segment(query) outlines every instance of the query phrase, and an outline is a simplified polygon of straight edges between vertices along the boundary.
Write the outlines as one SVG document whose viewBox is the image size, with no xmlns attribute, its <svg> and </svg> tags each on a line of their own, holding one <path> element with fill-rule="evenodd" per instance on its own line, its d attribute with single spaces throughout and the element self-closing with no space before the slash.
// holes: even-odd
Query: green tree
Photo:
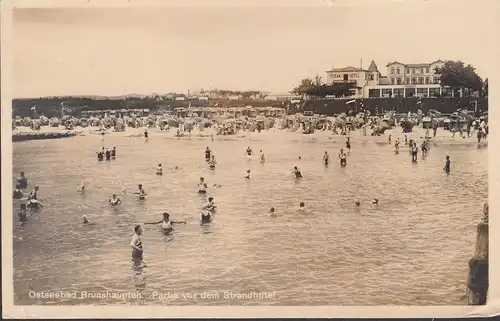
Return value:
<svg viewBox="0 0 500 321">
<path fill-rule="evenodd" d="M 470 65 L 466 65 L 461 61 L 447 61 L 442 68 L 436 68 L 436 73 L 440 75 L 441 86 L 450 87 L 454 90 L 461 89 L 462 91 L 466 91 L 473 92 L 477 91 L 481 92 L 483 89 L 483 81 L 480 76 L 476 73 L 475 68 L 469 64 Z"/>
</svg>

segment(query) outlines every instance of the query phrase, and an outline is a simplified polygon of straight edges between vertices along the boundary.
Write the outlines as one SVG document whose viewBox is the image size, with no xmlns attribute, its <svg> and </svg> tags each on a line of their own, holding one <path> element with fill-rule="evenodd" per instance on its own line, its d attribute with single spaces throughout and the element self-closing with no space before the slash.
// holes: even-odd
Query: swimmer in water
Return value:
<svg viewBox="0 0 500 321">
<path fill-rule="evenodd" d="M 83 215 L 82 218 L 82 223 L 84 224 L 88 224 L 90 223 L 86 215 Z"/>
<path fill-rule="evenodd" d="M 198 185 L 198 193 L 206 194 L 208 186 L 204 179 L 204 177 L 200 177 L 200 181 Z"/>
<path fill-rule="evenodd" d="M 250 156 L 254 155 L 254 154 L 251 148 L 249 147 L 247 147 L 245 154 L 245 155 Z"/>
<path fill-rule="evenodd" d="M 156 169 L 156 175 L 163 175 L 163 171 L 162 164 L 158 164 L 157 168 Z"/>
<path fill-rule="evenodd" d="M 17 181 L 16 186 L 17 189 L 23 189 L 27 188 L 28 184 L 28 182 L 27 177 L 26 177 L 24 172 L 22 170 L 20 173 L 20 177 L 15 181 Z"/>
<path fill-rule="evenodd" d="M 361 202 L 360 201 L 356 201 L 355 204 L 358 208 L 361 204 Z"/>
<path fill-rule="evenodd" d="M 329 156 L 327 151 L 325 151 L 325 153 L 323 157 L 323 162 L 325 166 L 328 166 L 329 165 L 330 157 L 331 156 Z"/>
<path fill-rule="evenodd" d="M 220 188 L 223 186 L 219 184 L 213 184 L 213 187 L 216 188 Z"/>
<path fill-rule="evenodd" d="M 113 206 L 120 204 L 122 202 L 120 198 L 118 198 L 116 194 L 113 194 L 111 198 L 110 198 L 108 202 Z"/>
<path fill-rule="evenodd" d="M 205 223 L 210 223 L 212 220 L 212 215 L 216 208 L 216 207 L 213 201 L 213 197 L 209 197 L 208 200 L 208 202 L 202 207 L 201 212 L 201 220 L 202 224 Z"/>
<path fill-rule="evenodd" d="M 111 159 L 111 152 L 107 149 L 106 148 L 105 153 L 106 161 L 110 161 Z"/>
<path fill-rule="evenodd" d="M 246 174 L 244 178 L 246 179 L 250 179 L 250 175 L 251 171 L 250 169 L 247 169 Z"/>
<path fill-rule="evenodd" d="M 205 152 L 205 161 L 208 163 L 211 159 L 212 152 L 208 146 L 207 145 Z"/>
<path fill-rule="evenodd" d="M 379 204 L 379 200 L 377 198 L 373 198 L 371 201 L 372 205 L 377 206 Z"/>
<path fill-rule="evenodd" d="M 301 178 L 303 177 L 301 171 L 297 168 L 299 167 L 295 166 L 294 167 L 292 171 L 295 176 L 295 178 Z"/>
<path fill-rule="evenodd" d="M 307 210 L 305 206 L 305 203 L 304 202 L 300 202 L 299 206 L 299 210 L 301 211 L 305 211 Z"/>
<path fill-rule="evenodd" d="M 26 204 L 20 204 L 20 211 L 18 213 L 19 221 L 21 224 L 22 225 L 26 224 L 28 220 L 27 215 L 27 209 Z"/>
<path fill-rule="evenodd" d="M 269 211 L 269 212 L 271 216 L 272 217 L 276 217 L 277 215 L 275 211 L 275 208 L 273 207 L 271 207 Z"/>
<path fill-rule="evenodd" d="M 134 232 L 135 232 L 132 238 L 130 245 L 132 248 L 132 257 L 134 260 L 138 260 L 142 261 L 143 257 L 143 246 L 140 237 L 142 234 L 142 228 L 139 224 L 134 227 Z"/>
<path fill-rule="evenodd" d="M 298 158 L 298 160 L 301 160 L 302 159 L 300 155 Z"/>
<path fill-rule="evenodd" d="M 82 185 L 80 185 L 77 191 L 83 194 L 84 192 L 85 194 L 86 187 L 83 183 Z"/>
<path fill-rule="evenodd" d="M 97 160 L 100 162 L 104 160 L 104 154 L 100 151 L 98 152 L 97 153 Z"/>
<path fill-rule="evenodd" d="M 168 212 L 164 212 L 162 220 L 156 222 L 146 223 L 143 224 L 151 225 L 162 224 L 161 228 L 163 233 L 168 233 L 174 230 L 173 225 L 174 224 L 186 224 L 186 222 L 184 221 L 171 221 L 170 219 L 170 215 Z"/>
<path fill-rule="evenodd" d="M 450 174 L 451 170 L 450 165 L 451 167 L 451 163 L 450 158 L 449 156 L 446 156 L 446 160 L 445 165 L 443 169 L 447 174 Z"/>
<path fill-rule="evenodd" d="M 259 159 L 260 157 L 260 162 L 263 163 L 265 162 L 265 156 L 262 150 L 260 150 L 260 154 Z"/>
<path fill-rule="evenodd" d="M 340 164 L 343 168 L 344 167 L 347 165 L 347 156 L 343 150 L 344 149 L 340 149 L 339 156 L 338 156 L 340 160 Z"/>
<path fill-rule="evenodd" d="M 346 143 L 346 147 L 349 151 L 350 153 L 351 149 L 350 137 L 347 137 Z"/>
<path fill-rule="evenodd" d="M 216 168 L 217 161 L 216 163 L 215 155 L 212 155 L 212 157 L 210 161 L 209 162 L 209 167 L 212 171 L 213 170 Z"/>
<path fill-rule="evenodd" d="M 139 184 L 138 187 L 138 191 L 133 193 L 133 194 L 138 196 L 140 200 L 141 199 L 145 199 L 145 197 L 147 194 L 143 188 L 142 184 Z"/>
</svg>

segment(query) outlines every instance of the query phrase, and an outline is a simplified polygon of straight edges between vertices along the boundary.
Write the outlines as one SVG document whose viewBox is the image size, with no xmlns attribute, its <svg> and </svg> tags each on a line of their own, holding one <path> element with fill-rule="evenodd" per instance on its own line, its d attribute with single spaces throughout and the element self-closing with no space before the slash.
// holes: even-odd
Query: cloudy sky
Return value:
<svg viewBox="0 0 500 321">
<path fill-rule="evenodd" d="M 439 59 L 462 60 L 475 66 L 481 76 L 487 77 L 498 54 L 498 38 L 492 30 L 499 30 L 498 14 L 500 0 L 467 1 L 469 5 L 459 0 L 397 1 L 383 5 L 376 0 L 372 5 L 327 6 L 323 5 L 283 7 L 184 7 L 128 9 L 107 8 L 103 9 L 15 9 L 13 16 L 13 48 L 14 52 L 13 87 L 15 97 L 31 97 L 59 95 L 107 95 L 163 93 L 215 88 L 241 90 L 265 90 L 275 92 L 288 92 L 303 78 L 321 74 L 332 67 L 359 66 L 362 58 L 365 69 L 373 58 L 384 75 L 387 62 L 396 60 L 407 63 L 430 62 Z"/>
</svg>

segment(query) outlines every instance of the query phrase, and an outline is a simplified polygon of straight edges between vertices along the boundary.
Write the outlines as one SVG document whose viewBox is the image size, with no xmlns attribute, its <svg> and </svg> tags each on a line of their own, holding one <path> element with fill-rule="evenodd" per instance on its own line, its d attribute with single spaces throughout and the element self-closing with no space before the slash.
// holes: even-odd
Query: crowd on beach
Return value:
<svg viewBox="0 0 500 321">
<path fill-rule="evenodd" d="M 412 162 L 418 162 L 418 157 L 426 157 L 429 153 L 432 145 L 437 143 L 435 142 L 438 126 L 426 126 L 425 135 L 419 139 L 411 134 L 411 127 L 405 121 L 395 123 L 391 130 L 387 133 L 388 145 L 393 147 L 393 153 L 399 154 L 403 145 L 407 150 Z M 376 117 L 367 117 L 357 126 L 353 125 L 354 119 L 341 123 L 331 124 L 321 129 L 330 131 L 334 135 L 345 136 L 345 148 L 341 148 L 336 157 L 340 167 L 345 168 L 348 164 L 348 158 L 352 151 L 351 132 L 360 129 L 366 137 L 366 128 L 371 128 L 373 133 L 377 135 L 386 131 L 381 124 L 381 119 Z M 22 201 L 18 212 L 19 222 L 24 225 L 28 222 L 28 216 L 37 214 L 43 206 L 38 194 L 40 189 L 37 185 L 25 196 L 25 191 L 28 187 L 28 180 L 24 172 L 21 172 L 15 183 L 14 198 Z M 173 220 L 170 212 L 164 211 L 158 221 L 139 224 L 134 227 L 134 232 L 130 245 L 134 262 L 143 263 L 143 254 L 144 250 L 141 238 L 143 231 L 143 225 L 160 225 L 162 233 L 169 234 L 174 230 L 174 226 L 180 224 L 189 224 L 185 221 Z M 200 207 L 200 224 L 205 225 L 210 224 L 216 216 L 218 209 L 214 197 L 209 196 L 209 185 L 204 177 L 200 177 L 197 187 L 197 193 L 205 197 L 205 202 Z M 459 138 L 471 137 L 476 134 L 478 147 L 482 146 L 480 142 L 488 136 L 488 125 L 486 120 L 473 120 L 464 132 L 461 127 L 458 128 Z M 125 189 L 118 193 L 111 195 L 107 202 L 112 206 L 119 206 L 122 202 L 120 196 L 131 195 L 141 202 L 147 202 L 147 194 L 143 185 L 138 183 L 137 190 L 130 194 Z M 97 154 L 97 162 L 114 160 L 117 156 L 116 147 L 108 148 L 103 147 Z M 215 153 L 208 145 L 203 152 L 206 166 L 211 170 L 215 170 L 217 166 Z M 264 151 L 260 148 L 258 157 L 249 145 L 244 152 L 244 156 L 248 161 L 253 160 L 265 164 L 266 158 Z M 297 164 L 290 170 L 292 179 L 307 179 L 307 175 L 303 174 Z M 332 157 L 329 152 L 325 151 L 321 158 L 322 166 L 331 166 L 333 162 Z M 449 176 L 452 170 L 450 157 L 446 156 L 443 162 L 443 172 Z M 250 181 L 252 173 L 250 169 L 242 169 L 244 173 L 242 179 Z M 162 164 L 158 162 L 154 174 L 160 176 L 164 175 Z M 268 212 L 271 217 L 278 217 L 278 209 L 271 207 Z M 297 208 L 300 211 L 308 212 L 305 202 L 299 202 Z M 78 193 L 87 193 L 88 189 L 84 184 L 77 188 Z M 146 127 L 142 135 L 146 144 L 149 139 L 149 133 Z M 373 206 L 379 206 L 379 200 L 375 197 L 368 201 Z M 82 218 L 82 224 L 93 224 L 85 214 Z M 353 206 L 358 207 L 362 206 L 363 200 L 355 200 Z M 218 184 L 210 184 L 214 188 L 223 188 Z M 298 155 L 296 159 L 300 160 L 302 156 Z M 452 135 L 455 137 L 455 130 Z"/>
</svg>

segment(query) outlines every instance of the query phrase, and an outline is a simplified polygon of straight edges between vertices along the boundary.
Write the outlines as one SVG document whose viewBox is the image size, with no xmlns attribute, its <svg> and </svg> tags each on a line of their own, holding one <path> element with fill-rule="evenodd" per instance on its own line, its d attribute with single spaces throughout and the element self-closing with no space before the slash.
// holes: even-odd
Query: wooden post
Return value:
<svg viewBox="0 0 500 321">
<path fill-rule="evenodd" d="M 488 277 L 488 255 L 489 243 L 488 239 L 489 231 L 489 209 L 488 204 L 484 204 L 482 221 L 477 226 L 477 233 L 475 249 L 475 255 L 469 261 L 469 271 L 467 283 L 468 287 L 467 296 L 469 305 L 485 305 L 487 300 L 488 284 L 489 286 Z"/>
</svg>

